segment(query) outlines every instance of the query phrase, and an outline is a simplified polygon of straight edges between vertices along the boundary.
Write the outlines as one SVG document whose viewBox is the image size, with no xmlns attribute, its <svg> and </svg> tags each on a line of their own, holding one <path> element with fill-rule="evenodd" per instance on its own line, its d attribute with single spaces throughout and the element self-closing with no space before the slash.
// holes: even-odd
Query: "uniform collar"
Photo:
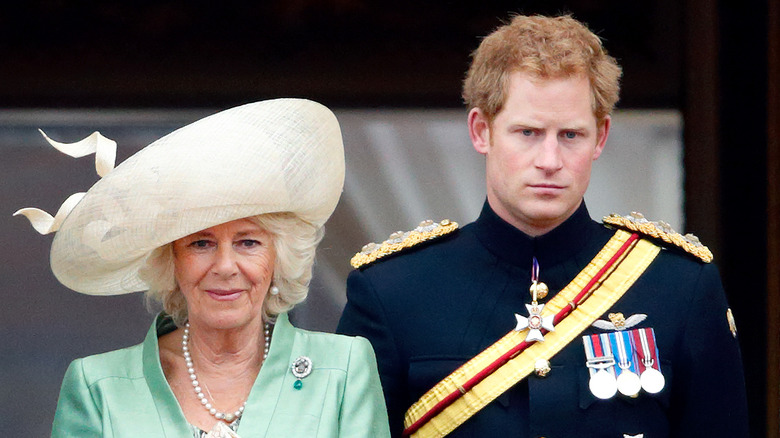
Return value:
<svg viewBox="0 0 780 438">
<path fill-rule="evenodd" d="M 531 237 L 516 228 L 499 217 L 492 209 L 486 200 L 479 218 L 474 224 L 475 233 L 482 244 L 492 253 L 498 257 L 514 265 L 530 268 L 532 259 L 534 255 L 542 266 L 557 264 L 572 257 L 584 247 L 590 237 L 595 224 L 590 217 L 584 201 L 576 211 L 563 223 L 543 236 Z"/>
</svg>

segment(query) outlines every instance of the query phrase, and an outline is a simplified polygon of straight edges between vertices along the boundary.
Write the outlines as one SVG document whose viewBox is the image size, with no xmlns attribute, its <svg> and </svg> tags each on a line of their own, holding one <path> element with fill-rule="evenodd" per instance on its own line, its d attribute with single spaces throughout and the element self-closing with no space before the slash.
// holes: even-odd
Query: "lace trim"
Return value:
<svg viewBox="0 0 780 438">
<path fill-rule="evenodd" d="M 209 432 L 202 430 L 196 426 L 190 425 L 192 429 L 194 438 L 240 438 L 236 432 L 241 419 L 240 417 L 228 425 L 219 420 Z"/>
</svg>

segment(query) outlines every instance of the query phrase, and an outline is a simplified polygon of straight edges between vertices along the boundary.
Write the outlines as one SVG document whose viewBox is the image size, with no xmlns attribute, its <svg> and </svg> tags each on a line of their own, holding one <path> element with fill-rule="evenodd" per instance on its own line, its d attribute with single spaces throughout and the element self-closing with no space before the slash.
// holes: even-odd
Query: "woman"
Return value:
<svg viewBox="0 0 780 438">
<path fill-rule="evenodd" d="M 343 187 L 344 159 L 339 127 L 334 115 L 322 105 L 302 99 L 280 99 L 244 105 L 207 117 L 161 138 L 112 170 L 115 144 L 96 133 L 81 142 L 69 145 L 48 140 L 55 147 L 76 157 L 95 150 L 98 172 L 103 177 L 86 193 L 70 197 L 54 218 L 37 209 L 20 209 L 41 233 L 56 231 L 51 254 L 52 271 L 63 285 L 85 294 L 108 295 L 147 290 L 147 301 L 159 301 L 163 308 L 141 345 L 73 361 L 65 374 L 54 422 L 52 437 L 125 436 L 205 437 L 274 437 L 389 436 L 385 409 L 373 352 L 366 339 L 303 331 L 292 327 L 285 313 L 307 296 L 315 249 L 322 236 L 322 226 L 334 210 Z"/>
</svg>

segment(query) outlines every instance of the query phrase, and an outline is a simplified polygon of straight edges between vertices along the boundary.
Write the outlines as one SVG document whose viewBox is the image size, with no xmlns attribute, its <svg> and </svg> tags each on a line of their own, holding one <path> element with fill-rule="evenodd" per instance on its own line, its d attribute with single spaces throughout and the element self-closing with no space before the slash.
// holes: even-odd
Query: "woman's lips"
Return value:
<svg viewBox="0 0 780 438">
<path fill-rule="evenodd" d="M 241 295 L 242 291 L 240 290 L 206 290 L 207 294 L 212 298 L 218 301 L 230 301 L 235 300 Z"/>
</svg>

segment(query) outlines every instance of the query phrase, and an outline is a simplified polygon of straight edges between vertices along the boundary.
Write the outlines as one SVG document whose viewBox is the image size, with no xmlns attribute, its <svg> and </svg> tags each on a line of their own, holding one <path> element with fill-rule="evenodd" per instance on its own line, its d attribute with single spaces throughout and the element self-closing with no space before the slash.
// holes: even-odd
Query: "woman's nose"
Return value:
<svg viewBox="0 0 780 438">
<path fill-rule="evenodd" d="M 238 270 L 237 265 L 236 254 L 232 246 L 233 245 L 219 245 L 218 246 L 215 252 L 215 257 L 212 269 L 216 274 L 224 276 L 230 276 L 235 275 Z"/>
</svg>

